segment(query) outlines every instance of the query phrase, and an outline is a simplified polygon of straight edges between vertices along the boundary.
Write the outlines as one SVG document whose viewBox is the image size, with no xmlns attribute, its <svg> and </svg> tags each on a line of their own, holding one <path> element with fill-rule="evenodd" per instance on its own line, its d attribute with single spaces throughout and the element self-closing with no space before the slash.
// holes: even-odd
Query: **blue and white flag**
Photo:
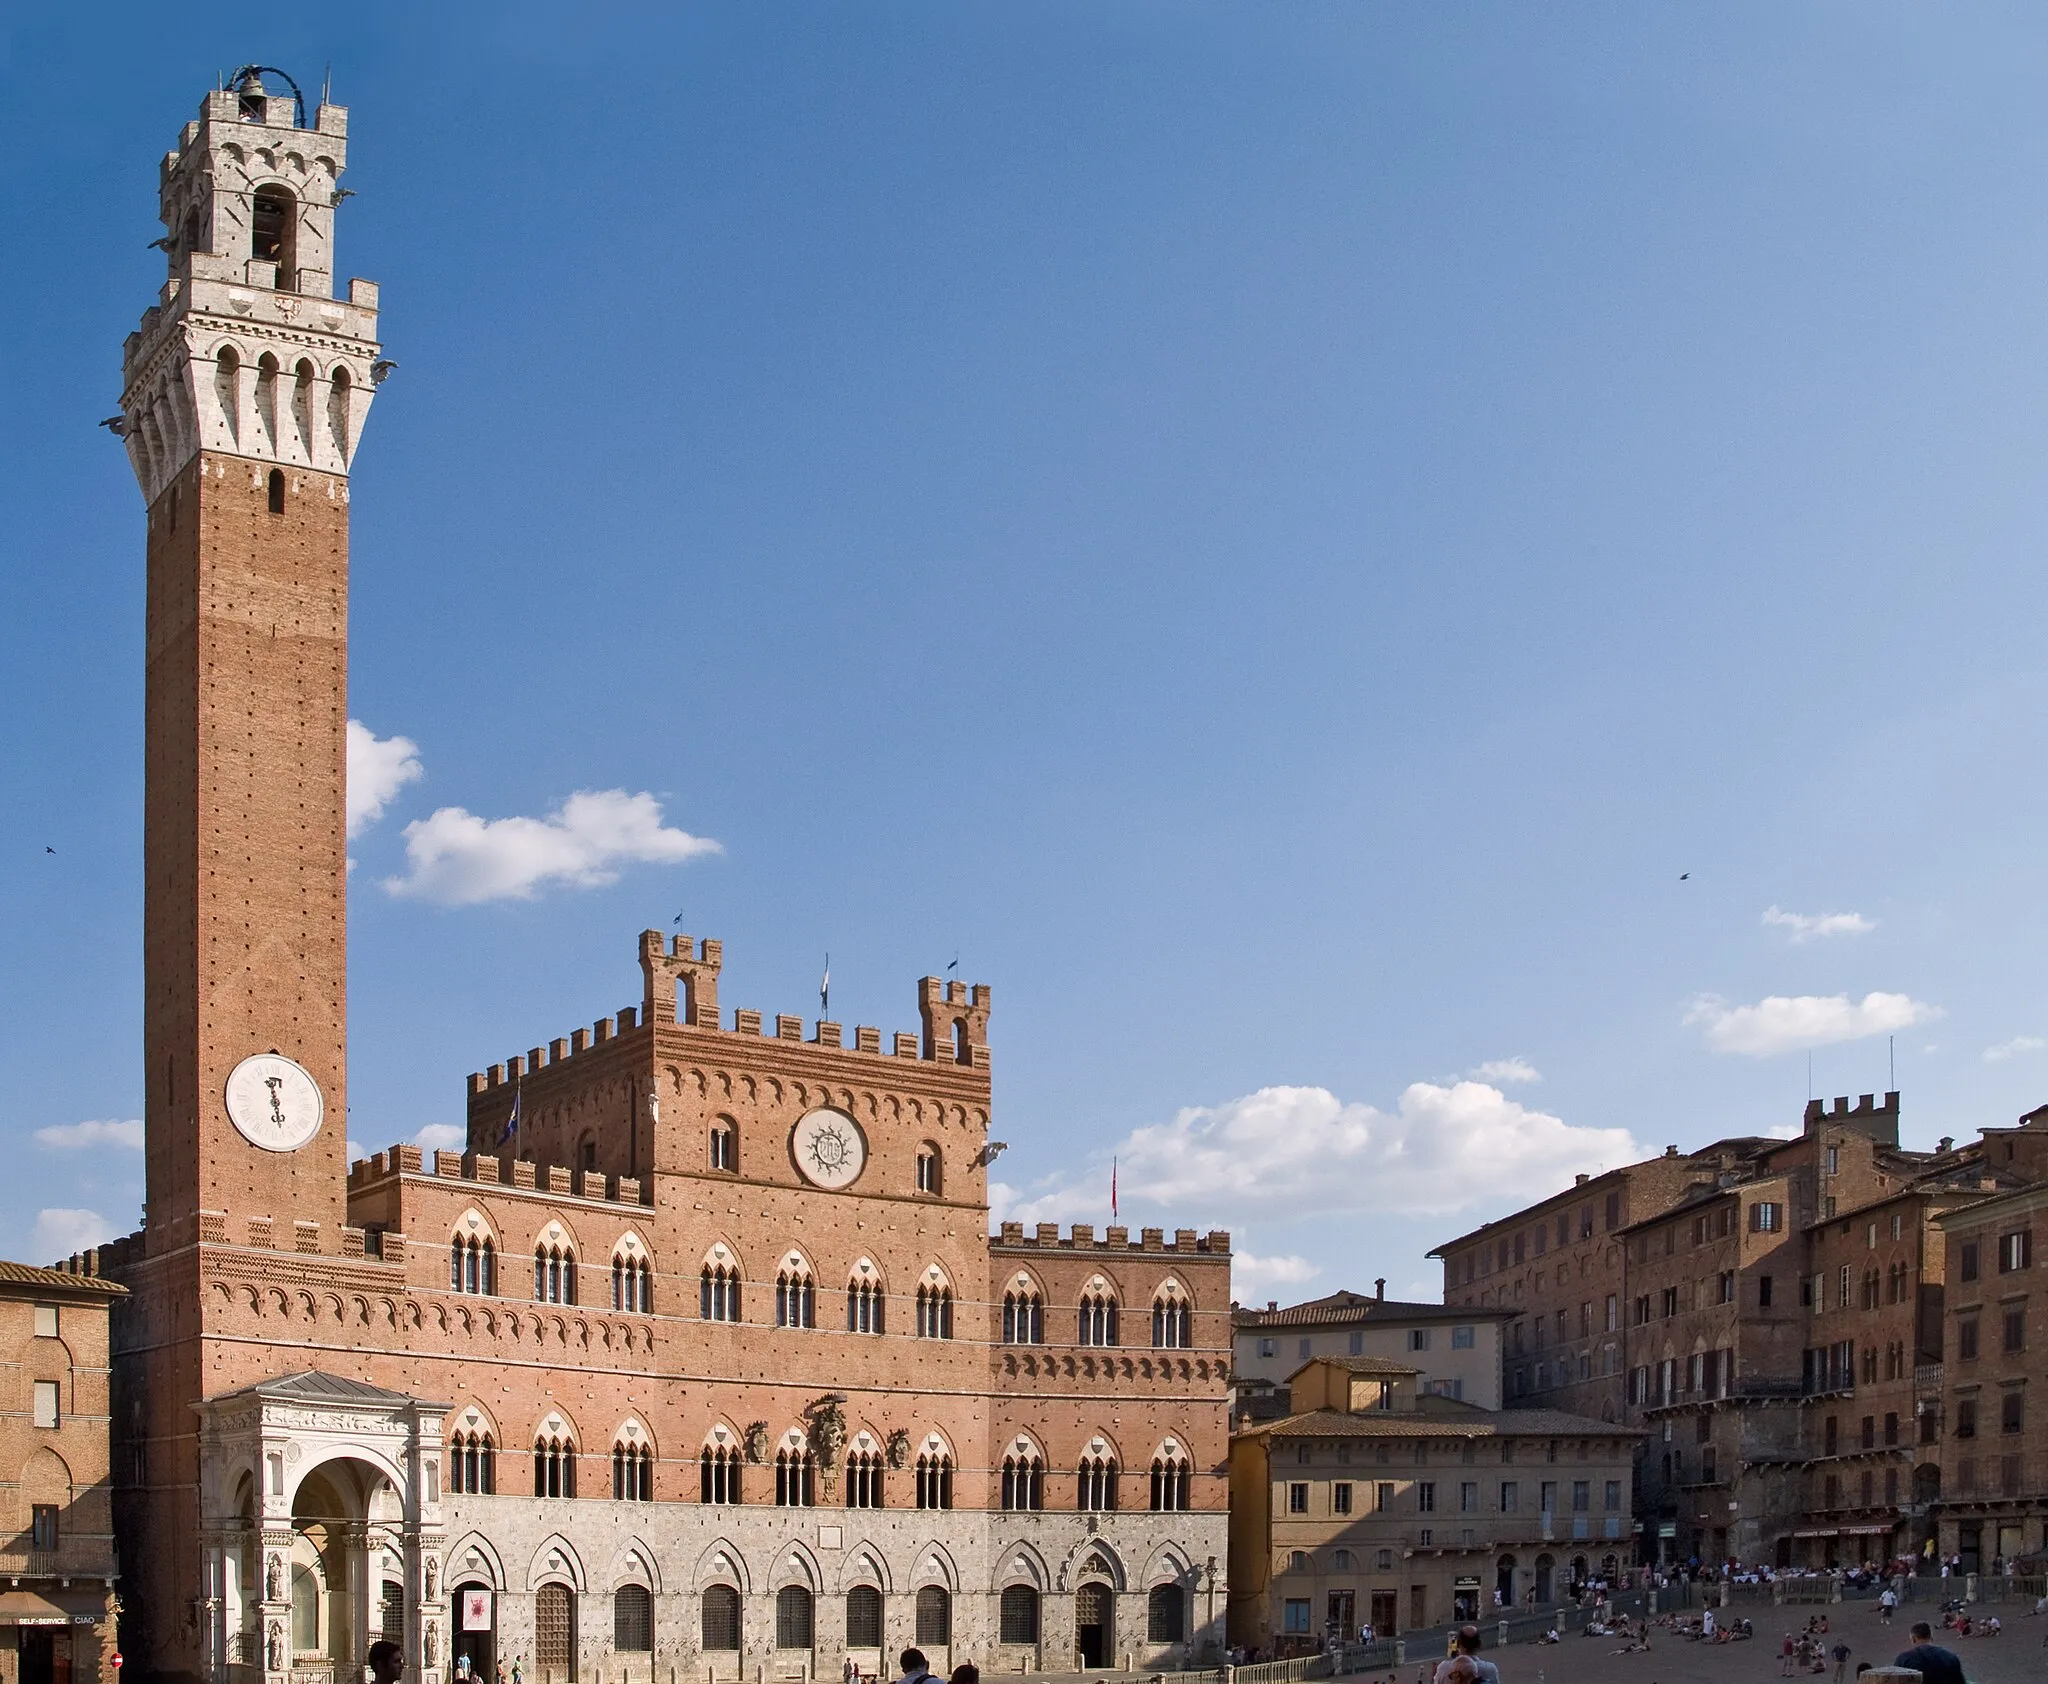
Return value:
<svg viewBox="0 0 2048 1684">
<path fill-rule="evenodd" d="M 496 1144 L 502 1146 L 513 1140 L 518 1131 L 521 1118 L 521 1102 L 522 1088 L 515 1086 L 514 1102 L 506 1124 Z"/>
</svg>

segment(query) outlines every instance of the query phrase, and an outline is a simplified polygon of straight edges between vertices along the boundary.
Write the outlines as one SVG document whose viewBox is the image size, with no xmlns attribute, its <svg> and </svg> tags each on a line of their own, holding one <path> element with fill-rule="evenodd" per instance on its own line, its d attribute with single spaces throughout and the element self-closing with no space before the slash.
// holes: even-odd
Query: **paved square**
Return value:
<svg viewBox="0 0 2048 1684">
<path fill-rule="evenodd" d="M 1555 1646 L 1520 1644 L 1485 1652 L 1499 1667 L 1503 1684 L 1754 1684 L 1780 1678 L 1779 1644 L 1786 1627 L 1772 1628 L 1758 1620 L 1755 1640 L 1720 1645 L 1688 1643 L 1661 1629 L 1654 1630 L 1650 1652 L 1616 1656 L 1611 1641 L 1574 1636 Z M 1950 1639 L 1946 1645 L 1960 1656 L 1971 1684 L 2031 1684 L 2048 1679 L 2048 1619 L 2019 1614 L 1998 1638 Z M 1851 1648 L 1850 1675 L 1859 1661 L 1885 1666 L 1911 1642 L 1906 1619 L 1899 1619 L 1888 1629 L 1881 1627 L 1874 1611 L 1834 1612 L 1829 1642 L 1845 1637 Z M 1396 1684 L 1416 1684 L 1421 1667 L 1414 1661 L 1395 1671 Z M 1363 1674 L 1370 1684 L 1385 1684 L 1386 1672 Z M 1831 1682 L 1833 1666 L 1826 1673 L 1796 1675 Z"/>
</svg>

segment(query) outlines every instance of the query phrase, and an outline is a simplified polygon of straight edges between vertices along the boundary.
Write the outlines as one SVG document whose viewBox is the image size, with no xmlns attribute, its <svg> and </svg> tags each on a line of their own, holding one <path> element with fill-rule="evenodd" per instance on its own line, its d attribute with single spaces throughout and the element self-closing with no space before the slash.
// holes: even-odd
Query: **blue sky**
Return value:
<svg viewBox="0 0 2048 1684">
<path fill-rule="evenodd" d="M 154 165 L 220 70 L 275 62 L 353 110 L 340 271 L 380 280 L 392 357 L 355 471 L 352 713 L 384 748 L 363 758 L 351 907 L 351 1137 L 372 1148 L 460 1120 L 464 1074 L 636 999 L 635 932 L 673 921 L 726 942 L 725 1004 L 810 1013 L 829 948 L 835 1018 L 911 1028 L 916 977 L 948 963 L 990 985 L 1005 1202 L 1025 1215 L 1104 1221 L 1112 1151 L 1128 1222 L 1233 1228 L 1243 1297 L 1434 1282 L 1428 1246 L 1630 1151 L 1793 1125 L 1808 1093 L 1882 1088 L 1893 1037 L 1909 1143 L 1970 1134 L 2048 1099 L 2040 640 L 2048 418 L 2048 20 L 2037 8 L 1216 5 L 361 6 L 299 22 L 233 2 L 193 15 L 115 4 L 0 22 L 0 299 L 12 344 L 0 405 L 0 859 L 0 1132 L 19 1171 L 0 1192 L 0 1251 L 33 1257 L 138 1218 L 142 509 L 112 440 L 121 343 L 159 282 Z"/>
</svg>

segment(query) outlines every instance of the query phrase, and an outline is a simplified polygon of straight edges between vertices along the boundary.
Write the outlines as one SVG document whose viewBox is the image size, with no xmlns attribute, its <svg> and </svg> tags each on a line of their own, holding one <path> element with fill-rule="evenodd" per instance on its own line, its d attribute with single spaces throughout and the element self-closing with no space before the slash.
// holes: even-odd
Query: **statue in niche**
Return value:
<svg viewBox="0 0 2048 1684">
<path fill-rule="evenodd" d="M 266 1649 L 267 1668 L 274 1672 L 284 1671 L 286 1663 L 284 1649 L 284 1631 L 282 1622 L 274 1620 L 269 1624 Z"/>
<path fill-rule="evenodd" d="M 424 1594 L 426 1599 L 431 1601 L 437 1595 L 438 1575 L 437 1561 L 430 1557 L 425 1561 L 424 1578 Z"/>
<path fill-rule="evenodd" d="M 423 1638 L 423 1665 L 430 1670 L 438 1664 L 438 1636 L 436 1626 L 430 1622 L 425 1626 Z"/>
<path fill-rule="evenodd" d="M 283 1598 L 283 1564 L 281 1556 L 273 1552 L 268 1558 L 266 1573 L 265 1590 L 266 1600 L 276 1602 Z"/>
</svg>

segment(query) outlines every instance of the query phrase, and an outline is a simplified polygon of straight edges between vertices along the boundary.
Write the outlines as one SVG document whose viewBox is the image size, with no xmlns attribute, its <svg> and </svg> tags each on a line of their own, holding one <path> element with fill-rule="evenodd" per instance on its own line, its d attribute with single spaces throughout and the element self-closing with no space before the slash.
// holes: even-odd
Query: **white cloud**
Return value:
<svg viewBox="0 0 2048 1684">
<path fill-rule="evenodd" d="M 1526 1059 L 1519 1057 L 1485 1061 L 1470 1073 L 1475 1079 L 1495 1084 L 1531 1084 L 1542 1082 L 1541 1073 Z"/>
<path fill-rule="evenodd" d="M 719 843 L 662 825 L 660 805 L 651 794 L 614 790 L 577 792 L 546 818 L 512 817 L 487 821 L 459 807 L 443 808 L 405 827 L 408 874 L 384 881 L 389 892 L 463 906 L 498 899 L 530 899 L 543 886 L 603 887 L 617 880 L 620 866 L 631 863 L 675 864 L 720 851 Z"/>
<path fill-rule="evenodd" d="M 1793 943 L 1798 944 L 1837 935 L 1867 933 L 1876 927 L 1876 921 L 1854 912 L 1814 915 L 1789 912 L 1773 905 L 1763 913 L 1761 921 L 1766 927 L 1775 927 L 1787 930 Z"/>
<path fill-rule="evenodd" d="M 1261 1257 L 1239 1250 L 1231 1258 L 1231 1296 L 1247 1303 L 1257 1302 L 1269 1289 L 1298 1286 L 1312 1279 L 1321 1272 L 1319 1265 L 1297 1255 Z"/>
<path fill-rule="evenodd" d="M 34 1256 L 54 1262 L 82 1250 L 107 1242 L 119 1235 L 116 1225 L 90 1209 L 51 1207 L 38 1212 L 31 1243 Z"/>
<path fill-rule="evenodd" d="M 1185 1108 L 1170 1122 L 1140 1127 L 1100 1153 L 1085 1185 L 1058 1176 L 1027 1190 L 992 1185 L 990 1201 L 997 1220 L 1047 1221 L 1107 1215 L 1109 1157 L 1117 1158 L 1122 1205 L 1165 1207 L 1184 1225 L 1223 1222 L 1241 1234 L 1249 1222 L 1370 1213 L 1445 1214 L 1505 1196 L 1521 1201 L 1530 1187 L 1555 1188 L 1580 1171 L 1592 1173 L 1645 1155 L 1627 1130 L 1578 1127 L 1509 1099 L 1496 1087 L 1467 1080 L 1445 1085 L 1423 1082 L 1407 1087 L 1393 1112 L 1341 1099 L 1322 1087 L 1273 1086 L 1214 1107 Z"/>
<path fill-rule="evenodd" d="M 37 1129 L 34 1136 L 38 1143 L 61 1150 L 78 1150 L 100 1146 L 109 1146 L 138 1151 L 144 1148 L 144 1124 L 140 1119 L 117 1120 L 102 1119 L 47 1126 Z"/>
<path fill-rule="evenodd" d="M 1707 1043 L 1713 1050 L 1761 1057 L 1783 1052 L 1856 1040 L 1928 1022 L 1942 1015 L 1941 1009 L 1901 994 L 1870 992 L 1858 1003 L 1846 996 L 1771 996 L 1753 1005 L 1733 1006 L 1715 995 L 1698 995 L 1684 1017 L 1684 1024 L 1703 1026 Z"/>
<path fill-rule="evenodd" d="M 427 1150 L 439 1150 L 460 1151 L 467 1147 L 467 1130 L 463 1126 L 443 1123 L 424 1125 L 414 1137 L 414 1143 Z"/>
<path fill-rule="evenodd" d="M 424 777 L 416 743 L 402 736 L 380 739 L 359 721 L 350 719 L 346 728 L 346 835 L 352 839 L 378 820 L 399 789 Z"/>
<path fill-rule="evenodd" d="M 1981 1055 L 1983 1061 L 1990 1063 L 2002 1062 L 2022 1054 L 2034 1052 L 2048 1046 L 2048 1041 L 2036 1036 L 2020 1035 L 2009 1040 L 1986 1048 Z"/>
<path fill-rule="evenodd" d="M 371 1151 L 360 1142 L 349 1138 L 345 1143 L 345 1150 L 348 1161 L 352 1164 L 366 1159 L 372 1155 Z"/>
</svg>

